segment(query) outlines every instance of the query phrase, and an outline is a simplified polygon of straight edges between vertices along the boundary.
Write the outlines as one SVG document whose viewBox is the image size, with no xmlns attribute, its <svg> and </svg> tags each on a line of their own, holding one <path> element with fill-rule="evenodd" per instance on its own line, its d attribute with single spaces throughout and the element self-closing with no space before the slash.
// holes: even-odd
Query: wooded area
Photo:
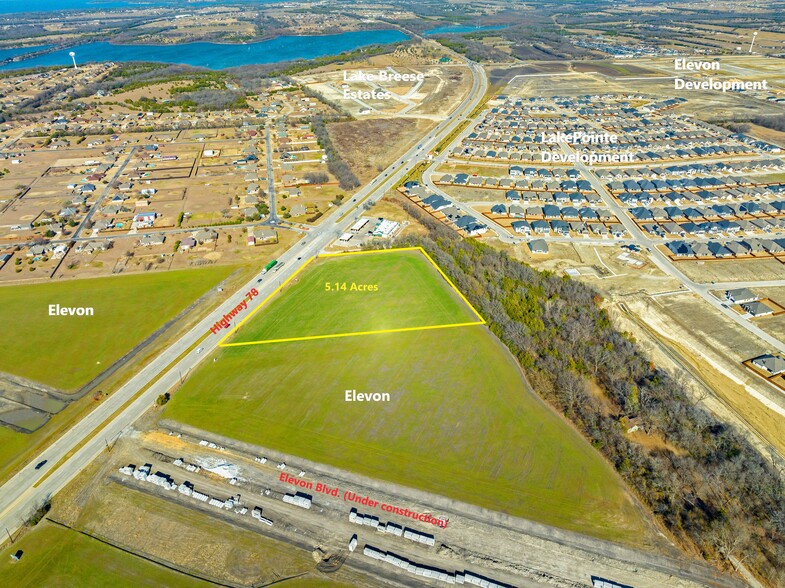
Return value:
<svg viewBox="0 0 785 588">
<path fill-rule="evenodd" d="M 762 457 L 739 430 L 717 419 L 686 393 L 676 378 L 652 363 L 629 334 L 616 331 L 597 291 L 573 279 L 535 270 L 500 251 L 470 238 L 466 240 L 408 203 L 405 210 L 429 229 L 426 236 L 409 236 L 395 246 L 423 246 L 487 320 L 488 326 L 519 360 L 535 390 L 573 422 L 597 450 L 601 451 L 634 491 L 681 543 L 727 569 L 733 556 L 775 585 L 785 585 L 785 490 L 783 486 L 783 464 L 773 456 Z M 647 435 L 659 441 L 644 447 L 626 435 L 630 420 L 635 418 Z"/>
</svg>

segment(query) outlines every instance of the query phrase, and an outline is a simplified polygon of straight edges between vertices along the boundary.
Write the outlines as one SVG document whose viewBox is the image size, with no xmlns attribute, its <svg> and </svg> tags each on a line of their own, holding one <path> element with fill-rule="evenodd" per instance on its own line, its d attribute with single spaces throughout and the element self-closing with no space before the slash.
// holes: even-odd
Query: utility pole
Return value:
<svg viewBox="0 0 785 588">
<path fill-rule="evenodd" d="M 6 531 L 10 540 L 13 545 L 14 541 L 14 540 L 9 531 L 7 527 L 6 526 Z"/>
</svg>

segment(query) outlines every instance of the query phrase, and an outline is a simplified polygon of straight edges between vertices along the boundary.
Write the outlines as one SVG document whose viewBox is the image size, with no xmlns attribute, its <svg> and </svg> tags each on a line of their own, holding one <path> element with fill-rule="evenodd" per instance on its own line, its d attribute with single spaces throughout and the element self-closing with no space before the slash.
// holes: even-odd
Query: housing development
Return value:
<svg viewBox="0 0 785 588">
<path fill-rule="evenodd" d="M 7 3 L 0 10 L 0 375 L 0 579 L 8 586 L 401 586 L 617 588 L 785 587 L 785 74 L 785 34 L 778 2 L 522 3 L 388 0 L 381 3 L 231 0 Z"/>
</svg>

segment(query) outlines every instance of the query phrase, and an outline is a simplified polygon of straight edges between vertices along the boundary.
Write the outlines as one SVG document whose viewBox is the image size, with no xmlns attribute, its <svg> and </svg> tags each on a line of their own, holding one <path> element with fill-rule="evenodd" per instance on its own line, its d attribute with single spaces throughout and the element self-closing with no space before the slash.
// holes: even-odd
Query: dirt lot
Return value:
<svg viewBox="0 0 785 588">
<path fill-rule="evenodd" d="M 743 281 L 768 280 L 782 279 L 785 274 L 785 265 L 771 257 L 759 259 L 704 261 L 684 261 L 677 264 L 678 269 L 694 281 L 701 283 Z"/>
<path fill-rule="evenodd" d="M 421 114 L 442 116 L 454 108 L 470 88 L 471 78 L 464 66 L 449 66 L 431 69 L 421 91 L 428 94 L 425 100 L 411 112 L 415 114 Z"/>
<path fill-rule="evenodd" d="M 704 399 L 708 407 L 725 418 L 750 424 L 753 429 L 781 452 L 785 454 L 785 417 L 777 411 L 785 412 L 785 397 L 741 366 L 741 361 L 769 351 L 763 344 L 741 327 L 729 321 L 705 302 L 689 293 L 678 294 L 680 283 L 649 264 L 640 269 L 631 268 L 617 257 L 623 251 L 619 246 L 600 247 L 576 244 L 550 243 L 550 255 L 531 258 L 524 247 L 506 247 L 514 255 L 539 269 L 561 272 L 568 268 L 578 269 L 582 275 L 576 278 L 587 282 L 602 293 L 614 320 L 622 330 L 632 332 L 658 365 L 684 376 L 683 367 L 674 361 L 674 353 L 714 390 L 714 397 Z M 757 322 L 758 326 L 777 336 L 785 336 L 785 321 L 780 317 L 767 317 Z M 758 294 L 778 301 L 785 300 L 785 288 L 752 288 Z M 624 304 L 647 328 L 642 327 L 621 310 L 619 304 Z M 703 389 L 699 386 L 692 388 L 700 395 Z M 749 270 L 754 279 L 755 270 Z M 694 382 L 687 376 L 686 382 Z"/>
<path fill-rule="evenodd" d="M 350 166 L 362 183 L 368 181 L 393 162 L 397 156 L 407 149 L 434 124 L 431 120 L 400 118 L 390 119 L 378 118 L 330 124 L 327 129 L 337 149 Z"/>
<path fill-rule="evenodd" d="M 571 70 L 579 72 L 596 72 L 608 76 L 635 76 L 658 75 L 657 72 L 631 64 L 614 62 L 585 62 L 581 63 L 575 63 L 571 65 Z"/>
</svg>

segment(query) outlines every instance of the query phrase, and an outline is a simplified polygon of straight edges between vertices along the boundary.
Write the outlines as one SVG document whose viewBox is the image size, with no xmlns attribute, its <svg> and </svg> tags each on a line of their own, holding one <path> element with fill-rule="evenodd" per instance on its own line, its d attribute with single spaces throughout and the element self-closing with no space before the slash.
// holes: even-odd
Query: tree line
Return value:
<svg viewBox="0 0 785 588">
<path fill-rule="evenodd" d="M 337 178 L 340 188 L 348 191 L 356 188 L 360 186 L 360 182 L 349 166 L 342 158 L 334 146 L 327 130 L 324 118 L 320 115 L 314 115 L 311 119 L 311 124 L 319 146 L 323 149 L 327 158 L 327 166 L 331 174 Z"/>
<path fill-rule="evenodd" d="M 783 484 L 783 465 L 777 457 L 763 457 L 737 428 L 719 420 L 688 395 L 677 379 L 652 363 L 630 334 L 616 331 L 598 293 L 586 284 L 548 272 L 540 272 L 500 251 L 472 239 L 464 239 L 411 204 L 405 204 L 406 211 L 427 228 L 427 235 L 406 237 L 401 245 L 423 246 L 487 321 L 489 329 L 504 342 L 525 370 L 533 389 L 568 418 L 607 459 L 639 497 L 680 542 L 725 569 L 730 557 L 736 557 L 773 585 L 785 586 L 785 488 Z M 646 433 L 663 441 L 650 448 L 633 441 L 626 433 L 632 418 Z M 602 406 L 610 401 L 615 410 L 609 412 Z M 603 399 L 591 386 L 600 387 Z"/>
</svg>

